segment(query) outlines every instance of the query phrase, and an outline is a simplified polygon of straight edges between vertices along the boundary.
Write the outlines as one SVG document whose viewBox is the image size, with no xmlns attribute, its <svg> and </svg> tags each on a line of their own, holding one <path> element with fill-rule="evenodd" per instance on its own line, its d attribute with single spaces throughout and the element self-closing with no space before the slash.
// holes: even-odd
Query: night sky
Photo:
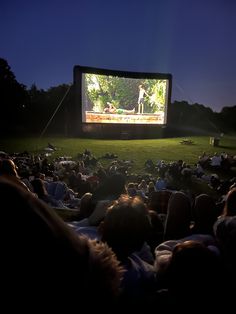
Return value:
<svg viewBox="0 0 236 314">
<path fill-rule="evenodd" d="M 73 66 L 78 65 L 125 71 L 171 73 L 173 77 L 172 100 L 185 100 L 191 103 L 198 103 L 210 107 L 215 111 L 220 111 L 224 106 L 236 106 L 236 0 L 228 0 L 104 0 L 43 0 L 37 1 L 31 0 L 0 0 L 0 57 L 7 60 L 18 81 L 29 87 L 34 83 L 40 88 L 47 89 L 53 86 L 73 82 Z"/>
</svg>

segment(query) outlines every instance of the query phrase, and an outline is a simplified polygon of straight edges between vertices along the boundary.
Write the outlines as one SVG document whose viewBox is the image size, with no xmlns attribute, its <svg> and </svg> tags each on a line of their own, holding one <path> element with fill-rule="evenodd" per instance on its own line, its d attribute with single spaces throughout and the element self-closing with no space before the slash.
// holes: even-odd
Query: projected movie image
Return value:
<svg viewBox="0 0 236 314">
<path fill-rule="evenodd" d="M 158 79 L 154 78 L 148 79 L 120 77 L 116 76 L 86 73 L 83 73 L 82 80 L 82 122 L 89 123 L 111 123 L 134 124 L 166 124 L 167 114 L 168 92 L 169 83 L 167 79 Z"/>
</svg>

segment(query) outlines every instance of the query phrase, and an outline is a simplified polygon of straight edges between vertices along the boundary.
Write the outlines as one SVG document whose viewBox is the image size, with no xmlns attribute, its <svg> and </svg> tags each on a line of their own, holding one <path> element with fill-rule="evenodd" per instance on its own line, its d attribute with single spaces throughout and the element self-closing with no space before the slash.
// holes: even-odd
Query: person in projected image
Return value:
<svg viewBox="0 0 236 314">
<path fill-rule="evenodd" d="M 144 87 L 141 83 L 139 86 L 139 90 L 138 105 L 138 114 L 143 114 L 144 110 L 144 99 L 145 95 L 148 96 L 149 96 L 144 88 Z"/>
<path fill-rule="evenodd" d="M 116 108 L 112 103 L 108 102 L 107 103 L 107 107 L 105 107 L 103 112 L 105 113 L 109 113 L 124 114 L 130 114 L 135 113 L 135 108 L 131 109 L 133 110 L 129 110 L 118 108 Z"/>
</svg>

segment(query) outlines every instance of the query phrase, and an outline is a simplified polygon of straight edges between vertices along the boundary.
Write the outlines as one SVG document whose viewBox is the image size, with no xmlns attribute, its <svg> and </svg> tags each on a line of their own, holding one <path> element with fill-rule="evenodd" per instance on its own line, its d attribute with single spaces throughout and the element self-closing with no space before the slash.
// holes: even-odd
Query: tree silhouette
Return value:
<svg viewBox="0 0 236 314">
<path fill-rule="evenodd" d="M 1 131 L 9 132 L 13 129 L 17 128 L 24 124 L 24 113 L 27 103 L 28 96 L 26 88 L 23 84 L 18 83 L 13 72 L 12 72 L 10 67 L 5 59 L 0 58 L 0 102 L 1 106 L 0 125 Z"/>
</svg>

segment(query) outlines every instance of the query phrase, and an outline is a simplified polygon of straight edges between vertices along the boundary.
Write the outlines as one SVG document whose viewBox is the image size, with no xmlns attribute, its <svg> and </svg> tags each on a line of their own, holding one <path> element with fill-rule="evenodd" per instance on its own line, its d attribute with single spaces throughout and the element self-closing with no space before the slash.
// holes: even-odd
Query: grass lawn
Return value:
<svg viewBox="0 0 236 314">
<path fill-rule="evenodd" d="M 226 152 L 231 155 L 236 155 L 236 136 L 225 136 L 221 138 L 219 147 L 214 147 L 209 144 L 210 136 L 203 136 L 201 137 L 188 137 L 189 140 L 193 141 L 192 145 L 179 144 L 183 138 L 177 138 L 142 140 L 106 140 L 71 138 L 60 138 L 56 137 L 44 138 L 16 138 L 0 139 L 0 151 L 4 151 L 9 153 L 18 152 L 22 152 L 26 150 L 31 153 L 45 153 L 44 148 L 50 143 L 59 149 L 53 153 L 51 158 L 58 156 L 70 156 L 76 159 L 77 155 L 83 152 L 87 148 L 97 158 L 102 156 L 106 153 L 113 153 L 117 155 L 120 160 L 133 160 L 134 162 L 130 172 L 138 174 L 145 173 L 145 169 L 144 164 L 147 159 L 152 159 L 155 164 L 157 160 L 164 160 L 168 162 L 181 159 L 191 165 L 195 164 L 199 157 L 204 151 L 211 156 L 216 152 Z M 191 186 L 184 187 L 193 191 L 197 194 L 206 193 L 218 200 L 217 194 L 206 184 L 200 184 L 192 181 Z M 67 210 L 57 210 L 58 214 L 65 220 L 75 220 L 75 213 Z M 231 177 L 236 176 L 236 168 L 229 173 L 218 173 L 221 178 Z M 102 159 L 100 161 L 105 167 L 112 160 Z"/>
<path fill-rule="evenodd" d="M 107 153 L 113 153 L 117 155 L 119 159 L 130 160 L 134 160 L 133 172 L 140 173 L 144 172 L 144 164 L 147 159 L 152 159 L 154 163 L 158 160 L 173 161 L 181 159 L 192 165 L 197 162 L 198 158 L 204 151 L 208 154 L 213 155 L 216 151 L 217 153 L 226 152 L 231 155 L 236 155 L 236 136 L 224 136 L 220 139 L 220 143 L 218 147 L 215 147 L 209 144 L 210 137 L 206 136 L 199 137 L 188 137 L 193 143 L 192 145 L 180 144 L 181 138 L 177 138 L 141 140 L 100 140 L 96 139 L 64 138 L 53 137 L 47 138 L 38 138 L 34 137 L 24 138 L 16 138 L 0 139 L 0 150 L 10 153 L 19 152 L 26 150 L 32 153 L 43 153 L 49 142 L 58 148 L 58 150 L 51 157 L 62 156 L 71 156 L 72 158 L 76 158 L 78 154 L 83 152 L 87 148 L 96 157 L 100 157 Z M 106 164 L 107 160 L 103 159 L 101 164 Z"/>
</svg>

